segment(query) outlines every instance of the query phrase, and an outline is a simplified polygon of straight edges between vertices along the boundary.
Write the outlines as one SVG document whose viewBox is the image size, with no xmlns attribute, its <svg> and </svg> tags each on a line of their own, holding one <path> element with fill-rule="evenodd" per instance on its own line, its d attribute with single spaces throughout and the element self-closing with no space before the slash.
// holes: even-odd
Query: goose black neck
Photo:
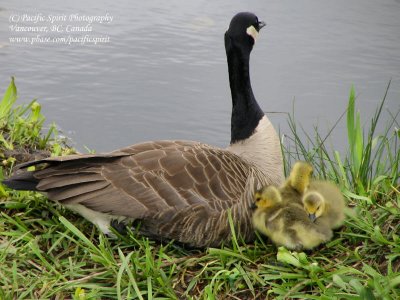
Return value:
<svg viewBox="0 0 400 300">
<path fill-rule="evenodd" d="M 226 50 L 229 74 L 229 78 L 232 100 L 231 133 L 231 144 L 249 138 L 254 132 L 260 120 L 264 115 L 255 98 L 253 93 L 250 80 L 249 65 L 250 55 L 251 49 L 239 47 L 230 41 L 226 41 Z M 225 38 L 229 40 L 229 36 Z"/>
</svg>

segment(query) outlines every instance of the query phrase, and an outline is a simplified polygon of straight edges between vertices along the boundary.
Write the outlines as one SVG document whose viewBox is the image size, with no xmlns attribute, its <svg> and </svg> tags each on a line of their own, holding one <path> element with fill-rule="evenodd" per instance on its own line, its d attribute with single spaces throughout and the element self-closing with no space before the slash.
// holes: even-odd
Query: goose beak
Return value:
<svg viewBox="0 0 400 300">
<path fill-rule="evenodd" d="M 315 222 L 316 218 L 316 215 L 314 214 L 309 214 L 309 219 L 313 222 Z"/>
<path fill-rule="evenodd" d="M 259 30 L 266 26 L 266 23 L 262 21 L 260 21 L 258 22 L 259 28 Z"/>
</svg>

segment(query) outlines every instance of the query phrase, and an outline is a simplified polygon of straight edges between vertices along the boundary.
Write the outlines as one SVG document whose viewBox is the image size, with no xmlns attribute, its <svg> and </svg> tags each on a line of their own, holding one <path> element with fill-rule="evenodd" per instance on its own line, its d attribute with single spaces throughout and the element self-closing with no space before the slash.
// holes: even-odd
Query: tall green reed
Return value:
<svg viewBox="0 0 400 300">
<path fill-rule="evenodd" d="M 285 170 L 289 170 L 293 160 L 306 160 L 313 164 L 317 174 L 321 177 L 338 181 L 345 189 L 354 191 L 360 195 L 368 195 L 374 190 L 373 186 L 385 181 L 388 186 L 397 186 L 399 177 L 399 142 L 400 136 L 397 118 L 400 114 L 400 109 L 394 113 L 388 112 L 391 118 L 383 132 L 378 135 L 377 126 L 381 120 L 384 106 L 390 86 L 390 81 L 386 88 L 384 95 L 371 119 L 369 126 L 362 127 L 360 113 L 356 109 L 356 99 L 354 86 L 350 90 L 347 109 L 338 119 L 334 125 L 324 137 L 315 126 L 314 131 L 315 136 L 311 137 L 301 126 L 296 123 L 294 112 L 290 113 L 288 121 L 292 136 L 284 136 L 287 142 L 282 144 L 282 149 L 287 155 L 285 159 Z M 328 148 L 326 142 L 344 115 L 348 115 L 346 121 L 349 151 L 343 158 L 339 151 Z"/>
</svg>

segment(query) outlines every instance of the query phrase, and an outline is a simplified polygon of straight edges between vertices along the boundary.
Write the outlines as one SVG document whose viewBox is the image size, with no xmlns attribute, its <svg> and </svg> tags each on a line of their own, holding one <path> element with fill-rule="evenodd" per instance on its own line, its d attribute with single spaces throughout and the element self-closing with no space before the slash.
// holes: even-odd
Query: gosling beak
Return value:
<svg viewBox="0 0 400 300">
<path fill-rule="evenodd" d="M 309 214 L 309 219 L 313 222 L 315 222 L 316 218 L 315 212 L 314 214 Z"/>
<path fill-rule="evenodd" d="M 266 23 L 262 21 L 260 21 L 258 22 L 259 30 L 267 25 L 266 24 Z"/>
<path fill-rule="evenodd" d="M 253 202 L 250 207 L 251 210 L 255 210 L 257 207 L 256 203 L 254 202 Z"/>
</svg>

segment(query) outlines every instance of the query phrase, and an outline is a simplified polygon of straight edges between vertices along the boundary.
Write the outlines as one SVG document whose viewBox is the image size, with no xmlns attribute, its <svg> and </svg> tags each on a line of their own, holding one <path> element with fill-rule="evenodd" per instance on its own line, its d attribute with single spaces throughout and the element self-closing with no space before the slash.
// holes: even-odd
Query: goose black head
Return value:
<svg viewBox="0 0 400 300">
<path fill-rule="evenodd" d="M 266 25 L 264 22 L 258 20 L 257 16 L 252 13 L 248 12 L 240 12 L 233 17 L 231 21 L 228 29 L 225 34 L 225 45 L 227 50 L 232 47 L 240 47 L 245 49 L 251 51 L 254 44 L 257 38 L 260 29 Z"/>
<path fill-rule="evenodd" d="M 254 96 L 251 85 L 249 68 L 250 54 L 260 29 L 266 24 L 259 21 L 256 15 L 248 12 L 242 12 L 235 15 L 231 21 L 228 29 L 225 34 L 225 46 L 228 64 L 229 77 L 232 99 L 231 136 L 231 144 L 246 140 L 255 133 L 256 129 L 264 115 L 257 102 Z"/>
</svg>

